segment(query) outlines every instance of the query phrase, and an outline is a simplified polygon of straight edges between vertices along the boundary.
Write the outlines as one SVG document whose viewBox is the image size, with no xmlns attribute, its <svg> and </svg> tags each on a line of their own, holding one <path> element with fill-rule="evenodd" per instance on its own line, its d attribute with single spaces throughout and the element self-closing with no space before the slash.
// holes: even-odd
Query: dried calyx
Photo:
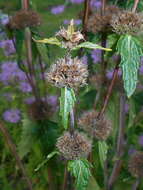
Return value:
<svg viewBox="0 0 143 190">
<path fill-rule="evenodd" d="M 124 11 L 120 12 L 116 15 L 114 15 L 111 21 L 111 26 L 113 27 L 113 31 L 119 34 L 134 34 L 140 31 L 142 26 L 142 18 L 140 14 L 131 12 L 129 11 Z"/>
<path fill-rule="evenodd" d="M 131 174 L 133 176 L 138 178 L 139 177 L 143 177 L 143 152 L 138 151 L 134 153 L 131 157 L 129 163 L 129 171 Z"/>
<path fill-rule="evenodd" d="M 59 151 L 63 156 L 65 158 L 68 160 L 73 160 L 81 158 L 86 158 L 91 151 L 92 147 L 91 142 L 86 136 L 81 133 L 77 132 L 79 131 L 74 131 L 74 133 L 72 134 L 68 132 L 65 132 L 62 136 L 58 138 L 57 143 L 56 145 Z"/>
<path fill-rule="evenodd" d="M 100 12 L 94 13 L 91 14 L 88 21 L 87 30 L 94 33 L 101 32 L 110 32 L 112 31 L 111 22 L 112 19 L 114 15 L 117 15 L 120 10 L 118 7 L 114 6 L 109 6 L 105 8 L 105 12 L 102 16 Z"/>
<path fill-rule="evenodd" d="M 32 10 L 21 10 L 17 12 L 16 13 L 10 20 L 9 26 L 14 29 L 23 29 L 27 27 L 32 27 L 39 26 L 41 24 L 41 20 L 40 17 L 38 13 Z"/>
<path fill-rule="evenodd" d="M 99 113 L 93 110 L 89 111 L 84 113 L 83 114 L 79 119 L 78 123 L 81 129 L 82 129 L 86 132 L 91 136 L 92 136 L 99 140 L 106 140 L 109 136 L 112 130 L 112 125 L 110 121 L 105 117 L 105 115 L 99 118 L 98 117 Z"/>
<path fill-rule="evenodd" d="M 88 72 L 87 65 L 83 64 L 81 60 L 77 58 L 73 58 L 73 60 L 71 57 L 67 58 L 60 59 L 55 63 L 57 64 L 53 64 L 50 69 L 46 76 L 48 82 L 55 86 L 60 88 L 64 87 L 75 88 L 81 87 L 85 85 L 86 85 L 87 78 L 88 76 Z"/>
<path fill-rule="evenodd" d="M 64 28 L 63 28 L 58 32 L 56 33 L 56 37 L 59 37 L 60 38 L 62 42 L 62 46 L 65 48 L 67 48 L 71 49 L 79 44 L 81 40 L 84 40 L 84 36 L 82 35 L 80 31 L 75 31 L 74 28 L 74 22 L 72 19 L 69 26 L 68 26 L 67 30 Z"/>
</svg>

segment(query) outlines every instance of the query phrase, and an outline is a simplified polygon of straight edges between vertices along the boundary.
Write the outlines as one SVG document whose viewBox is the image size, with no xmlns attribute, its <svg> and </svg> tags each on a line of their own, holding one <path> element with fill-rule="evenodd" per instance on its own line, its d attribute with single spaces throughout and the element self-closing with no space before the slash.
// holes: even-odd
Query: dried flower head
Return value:
<svg viewBox="0 0 143 190">
<path fill-rule="evenodd" d="M 76 131 L 72 134 L 68 133 L 70 132 L 65 132 L 62 136 L 58 138 L 57 143 L 56 145 L 61 154 L 68 160 L 75 160 L 75 159 L 87 157 L 88 155 L 91 151 L 92 145 L 91 146 L 91 141 L 86 137 L 82 134 L 77 131 Z"/>
<path fill-rule="evenodd" d="M 11 18 L 10 23 L 11 28 L 18 29 L 22 29 L 28 27 L 32 27 L 37 26 L 41 24 L 41 20 L 37 12 L 30 10 L 21 10 L 19 11 Z"/>
<path fill-rule="evenodd" d="M 51 112 L 51 106 L 49 106 L 46 102 L 40 101 L 35 101 L 37 102 L 33 102 L 30 106 L 29 104 L 28 111 L 29 115 L 32 120 L 37 121 L 43 120 L 49 117 L 49 115 L 50 117 L 52 113 Z"/>
<path fill-rule="evenodd" d="M 125 33 L 133 34 L 139 32 L 141 28 L 142 24 L 142 20 L 140 15 L 139 14 L 127 11 L 123 11 L 121 12 L 120 12 L 116 15 L 113 16 L 111 22 L 111 26 L 112 26 L 114 31 L 119 34 L 127 34 Z"/>
<path fill-rule="evenodd" d="M 110 23 L 113 16 L 117 14 L 120 10 L 118 7 L 112 6 L 108 6 L 107 8 L 106 6 L 105 13 L 104 15 L 100 15 L 102 14 L 98 12 L 94 14 L 92 14 L 89 18 L 87 28 L 87 30 L 92 32 L 95 33 L 100 32 L 104 32 L 111 31 L 111 27 Z"/>
<path fill-rule="evenodd" d="M 112 126 L 111 122 L 107 119 L 106 118 L 105 116 L 102 116 L 99 120 L 98 115 L 99 113 L 93 110 L 91 111 L 90 111 L 83 113 L 83 114 L 79 119 L 78 123 L 80 127 L 81 128 L 88 133 L 88 134 L 93 136 L 99 140 L 106 140 L 110 134 L 112 130 Z"/>
<path fill-rule="evenodd" d="M 57 31 L 56 35 L 58 38 L 59 36 L 62 41 L 62 44 L 64 48 L 69 48 L 71 49 L 77 45 L 78 45 L 81 40 L 84 40 L 84 38 L 80 31 L 75 31 L 74 28 L 74 22 L 75 21 L 71 20 L 70 25 L 69 25 L 67 30 L 64 28 L 62 28 L 58 33 Z"/>
<path fill-rule="evenodd" d="M 137 151 L 131 156 L 129 163 L 129 170 L 132 175 L 132 176 L 137 177 L 143 177 L 143 152 Z"/>
<path fill-rule="evenodd" d="M 77 58 L 72 59 L 69 57 L 70 58 L 59 59 L 56 64 L 53 64 L 50 69 L 48 73 L 47 74 L 47 81 L 56 86 L 62 88 L 60 87 L 64 87 L 77 88 L 86 85 L 86 82 L 88 75 L 87 65 L 83 64 L 81 60 Z"/>
</svg>

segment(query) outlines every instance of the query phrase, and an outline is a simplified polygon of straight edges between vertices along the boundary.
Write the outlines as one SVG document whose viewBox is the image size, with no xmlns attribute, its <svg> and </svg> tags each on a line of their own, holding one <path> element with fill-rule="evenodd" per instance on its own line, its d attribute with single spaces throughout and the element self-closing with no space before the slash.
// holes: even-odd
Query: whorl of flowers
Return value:
<svg viewBox="0 0 143 190">
<path fill-rule="evenodd" d="M 91 14 L 91 16 L 89 18 L 87 27 L 88 31 L 90 31 L 94 33 L 100 32 L 104 32 L 111 31 L 111 27 L 110 23 L 113 16 L 117 14 L 120 10 L 118 7 L 113 6 L 109 6 L 107 7 L 106 7 L 104 15 L 100 15 L 102 14 L 99 12 Z"/>
<path fill-rule="evenodd" d="M 64 28 L 62 28 L 58 33 L 57 31 L 56 36 L 60 38 L 62 40 L 62 44 L 64 48 L 68 48 L 71 49 L 77 45 L 78 45 L 81 40 L 84 40 L 84 38 L 80 31 L 75 31 L 74 28 L 74 22 L 75 21 L 71 20 L 70 24 L 67 29 L 67 30 Z"/>
<path fill-rule="evenodd" d="M 84 113 L 83 114 L 79 119 L 78 123 L 81 129 L 82 129 L 87 132 L 91 137 L 91 135 L 93 136 L 99 140 L 106 140 L 110 134 L 112 130 L 112 126 L 111 122 L 107 119 L 106 118 L 105 116 L 102 116 L 99 120 L 98 115 L 99 113 L 93 110 L 89 111 Z"/>
<path fill-rule="evenodd" d="M 129 170 L 132 175 L 132 176 L 137 177 L 143 177 L 143 152 L 137 151 L 131 156 L 129 163 Z"/>
<path fill-rule="evenodd" d="M 18 11 L 11 19 L 10 22 L 10 27 L 16 29 L 22 29 L 28 27 L 32 27 L 39 26 L 41 24 L 41 20 L 37 12 L 36 12 L 32 10 L 22 10 Z"/>
<path fill-rule="evenodd" d="M 47 74 L 47 81 L 55 86 L 60 88 L 63 87 L 77 88 L 86 85 L 86 82 L 88 75 L 87 65 L 83 64 L 81 60 L 77 58 L 72 59 L 70 56 L 69 58 L 67 58 L 59 59 L 56 64 L 53 64 L 50 69 L 48 73 Z"/>
<path fill-rule="evenodd" d="M 62 136 L 58 138 L 57 143 L 56 145 L 60 153 L 68 160 L 73 160 L 81 158 L 86 158 L 91 151 L 92 145 L 91 146 L 91 141 L 84 135 L 76 131 L 72 134 L 68 133 L 70 132 L 65 132 Z"/>
<path fill-rule="evenodd" d="M 119 34 L 127 34 L 125 33 L 133 34 L 139 32 L 141 28 L 142 24 L 142 20 L 141 16 L 137 13 L 135 13 L 128 11 L 124 11 L 120 12 L 116 15 L 114 15 L 111 21 L 111 26 L 112 26 L 114 31 Z"/>
</svg>

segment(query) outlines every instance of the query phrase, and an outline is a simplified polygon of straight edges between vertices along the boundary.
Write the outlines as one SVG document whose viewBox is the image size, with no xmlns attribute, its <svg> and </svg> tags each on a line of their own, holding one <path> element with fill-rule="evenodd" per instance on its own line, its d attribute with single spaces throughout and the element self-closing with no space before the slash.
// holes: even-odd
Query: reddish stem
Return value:
<svg viewBox="0 0 143 190">
<path fill-rule="evenodd" d="M 84 3 L 84 10 L 83 23 L 83 33 L 86 34 L 87 28 L 88 19 L 90 10 L 90 0 L 85 0 Z"/>
<path fill-rule="evenodd" d="M 22 0 L 22 8 L 26 10 L 30 9 L 29 8 L 29 3 L 30 5 L 29 0 Z"/>
<path fill-rule="evenodd" d="M 112 80 L 107 92 L 107 94 L 105 98 L 104 104 L 101 111 L 98 116 L 99 117 L 101 117 L 104 113 L 109 101 L 110 96 L 111 96 L 114 85 L 118 74 L 119 69 L 118 65 L 120 64 L 118 62 L 116 67 L 115 67 Z"/>
<path fill-rule="evenodd" d="M 135 13 L 139 2 L 139 0 L 134 0 L 134 4 L 132 10 L 133 13 Z"/>
</svg>

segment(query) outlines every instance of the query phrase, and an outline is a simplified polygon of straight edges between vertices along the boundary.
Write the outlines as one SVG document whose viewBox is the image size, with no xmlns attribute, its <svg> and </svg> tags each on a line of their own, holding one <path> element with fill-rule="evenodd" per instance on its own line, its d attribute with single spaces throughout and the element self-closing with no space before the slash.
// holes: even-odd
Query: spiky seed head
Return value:
<svg viewBox="0 0 143 190">
<path fill-rule="evenodd" d="M 77 131 L 76 131 L 72 134 L 69 133 L 71 132 L 65 132 L 62 136 L 58 138 L 56 146 L 61 154 L 68 160 L 73 160 L 81 158 L 86 158 L 91 151 L 92 147 L 91 142 L 86 136 L 81 133 L 80 133 Z"/>
<path fill-rule="evenodd" d="M 87 26 L 87 30 L 93 32 L 93 33 L 102 32 L 108 32 L 112 31 L 112 28 L 110 24 L 112 17 L 117 14 L 120 10 L 118 7 L 112 6 L 107 6 L 109 7 L 106 7 L 104 16 L 103 14 L 102 16 L 100 12 L 99 12 L 91 14 L 91 16 L 89 18 Z"/>
<path fill-rule="evenodd" d="M 56 36 L 60 38 L 62 40 L 62 44 L 64 48 L 68 48 L 71 49 L 80 43 L 81 40 L 84 40 L 84 37 L 80 31 L 75 31 L 74 28 L 74 22 L 75 21 L 71 20 L 70 24 L 67 29 L 63 28 L 58 32 L 57 31 Z"/>
<path fill-rule="evenodd" d="M 133 176 L 138 178 L 139 177 L 143 177 L 143 152 L 139 151 L 136 151 L 131 157 L 129 161 L 129 165 L 128 168 L 129 166 L 129 171 L 131 174 Z"/>
<path fill-rule="evenodd" d="M 105 117 L 105 115 L 101 117 L 100 118 L 99 120 L 98 115 L 99 113 L 93 110 L 92 110 L 84 113 L 83 114 L 79 119 L 78 123 L 81 129 L 82 129 L 87 132 L 90 136 L 92 135 L 94 137 L 99 140 L 106 140 L 110 134 L 112 130 L 112 125 L 110 121 Z"/>
<path fill-rule="evenodd" d="M 51 108 L 51 106 L 47 104 L 48 103 L 41 101 L 37 101 L 39 102 L 35 102 L 30 105 L 29 104 L 28 111 L 29 115 L 32 120 L 37 121 L 43 120 L 47 118 L 52 115 Z"/>
<path fill-rule="evenodd" d="M 32 27 L 39 26 L 41 24 L 41 20 L 40 17 L 37 12 L 36 12 L 32 10 L 21 10 L 19 11 L 11 18 L 10 23 L 10 27 L 14 29 L 22 29 L 28 27 Z"/>
<path fill-rule="evenodd" d="M 88 72 L 87 65 L 83 64 L 81 59 L 75 58 L 73 59 L 71 57 L 67 58 L 59 59 L 56 64 L 53 64 L 49 70 L 49 71 L 46 76 L 48 82 L 59 88 L 64 87 L 76 88 L 81 87 L 85 85 L 86 85 L 87 78 L 88 76 Z"/>
<path fill-rule="evenodd" d="M 128 11 L 122 11 L 120 12 L 116 15 L 114 15 L 111 21 L 111 26 L 113 27 L 113 31 L 119 34 L 126 34 L 126 33 L 130 34 L 134 34 L 140 31 L 142 26 L 142 20 L 141 16 L 137 13 L 135 13 Z"/>
</svg>

